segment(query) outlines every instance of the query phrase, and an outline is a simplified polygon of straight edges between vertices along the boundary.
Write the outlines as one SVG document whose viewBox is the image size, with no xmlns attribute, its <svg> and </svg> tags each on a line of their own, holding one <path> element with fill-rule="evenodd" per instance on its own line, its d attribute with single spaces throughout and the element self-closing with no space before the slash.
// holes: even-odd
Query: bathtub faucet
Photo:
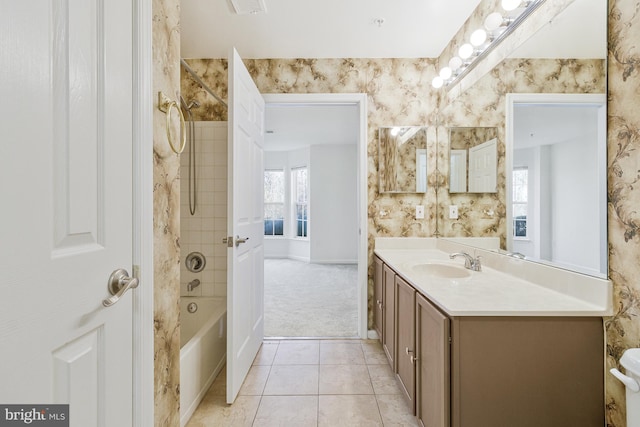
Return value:
<svg viewBox="0 0 640 427">
<path fill-rule="evenodd" d="M 187 291 L 189 292 L 193 291 L 193 289 L 197 288 L 201 283 L 199 279 L 195 279 L 188 283 L 187 287 Z"/>
</svg>

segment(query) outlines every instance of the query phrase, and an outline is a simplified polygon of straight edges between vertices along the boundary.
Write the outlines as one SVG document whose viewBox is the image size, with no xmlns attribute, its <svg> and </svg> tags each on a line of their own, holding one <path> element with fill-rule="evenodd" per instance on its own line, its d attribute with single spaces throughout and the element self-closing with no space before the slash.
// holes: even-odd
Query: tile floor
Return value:
<svg viewBox="0 0 640 427">
<path fill-rule="evenodd" d="M 235 427 L 250 426 L 325 427 L 348 426 L 418 426 L 417 420 L 413 416 L 401 393 L 381 347 L 378 341 L 357 340 L 266 340 L 259 352 L 234 404 L 229 406 L 225 402 L 225 384 L 226 378 L 224 370 L 214 382 L 186 427 L 223 426 Z"/>
</svg>

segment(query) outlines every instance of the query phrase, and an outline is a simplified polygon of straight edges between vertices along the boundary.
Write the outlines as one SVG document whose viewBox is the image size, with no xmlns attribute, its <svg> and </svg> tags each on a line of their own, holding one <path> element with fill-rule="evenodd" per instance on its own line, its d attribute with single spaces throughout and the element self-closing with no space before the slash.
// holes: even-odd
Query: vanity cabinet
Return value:
<svg viewBox="0 0 640 427">
<path fill-rule="evenodd" d="M 416 404 L 415 413 L 421 425 L 425 427 L 449 427 L 450 418 L 450 319 L 442 313 L 421 295 L 417 293 L 415 308 L 415 330 L 417 366 L 416 377 Z"/>
<path fill-rule="evenodd" d="M 383 311 L 383 346 L 405 396 L 422 426 L 435 427 L 541 427 L 564 427 L 568 426 L 601 427 L 604 422 L 604 338 L 602 317 L 583 316 L 451 316 L 410 283 L 410 279 L 398 274 L 383 261 L 382 265 Z"/>
<path fill-rule="evenodd" d="M 374 257 L 374 263 L 375 267 L 374 274 L 374 302 L 373 306 L 374 324 L 374 328 L 380 340 L 382 340 L 383 328 L 383 273 L 383 263 L 381 259 L 377 257 Z"/>
<path fill-rule="evenodd" d="M 382 306 L 383 331 L 382 336 L 382 345 L 391 367 L 395 371 L 396 367 L 395 362 L 396 348 L 395 335 L 396 337 L 395 306 L 396 302 L 395 293 L 395 279 L 396 275 L 395 271 L 385 264 L 383 267 L 383 272 L 382 291 L 383 295 Z"/>
<path fill-rule="evenodd" d="M 415 307 L 416 293 L 415 289 L 399 276 L 395 276 L 396 294 L 396 307 L 397 335 L 396 376 L 403 392 L 409 403 L 410 407 L 414 408 L 415 402 L 415 364 L 416 360 L 415 347 L 416 338 L 415 331 Z"/>
</svg>

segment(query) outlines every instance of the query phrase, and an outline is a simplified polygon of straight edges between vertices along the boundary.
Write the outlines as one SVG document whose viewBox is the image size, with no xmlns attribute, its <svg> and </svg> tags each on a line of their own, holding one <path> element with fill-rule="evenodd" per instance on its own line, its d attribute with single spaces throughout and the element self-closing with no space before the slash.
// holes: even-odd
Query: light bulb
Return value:
<svg viewBox="0 0 640 427">
<path fill-rule="evenodd" d="M 400 130 L 400 128 L 398 127 L 393 127 L 391 130 L 390 134 L 393 136 L 397 136 L 399 134 Z"/>
<path fill-rule="evenodd" d="M 448 67 L 444 67 L 440 70 L 439 75 L 443 80 L 448 80 L 452 75 L 452 69 Z"/>
<path fill-rule="evenodd" d="M 455 56 L 451 58 L 448 64 L 451 69 L 455 71 L 461 67 L 463 62 L 461 58 L 457 56 Z"/>
<path fill-rule="evenodd" d="M 494 12 L 487 16 L 487 17 L 484 22 L 484 24 L 485 28 L 489 31 L 493 31 L 499 28 L 503 25 L 503 20 L 504 22 L 503 16 L 498 12 Z"/>
<path fill-rule="evenodd" d="M 442 87 L 444 83 L 444 81 L 441 77 L 437 76 L 432 80 L 432 86 L 437 89 Z"/>
<path fill-rule="evenodd" d="M 517 8 L 521 5 L 521 0 L 502 0 L 502 8 L 507 11 L 511 11 Z"/>
<path fill-rule="evenodd" d="M 477 47 L 482 45 L 483 44 L 484 44 L 487 39 L 487 34 L 485 30 L 483 29 L 478 29 L 471 34 L 470 41 L 472 45 Z"/>
<path fill-rule="evenodd" d="M 466 59 L 470 58 L 473 54 L 474 50 L 472 45 L 468 43 L 464 43 L 459 49 L 458 53 L 461 59 Z"/>
</svg>

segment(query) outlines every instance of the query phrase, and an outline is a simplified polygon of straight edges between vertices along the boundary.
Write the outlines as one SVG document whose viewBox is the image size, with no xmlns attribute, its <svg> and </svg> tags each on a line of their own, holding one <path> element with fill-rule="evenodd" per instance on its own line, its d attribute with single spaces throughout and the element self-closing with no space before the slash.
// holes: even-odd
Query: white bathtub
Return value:
<svg viewBox="0 0 640 427">
<path fill-rule="evenodd" d="M 181 297 L 181 323 L 180 378 L 180 422 L 183 427 L 193 414 L 208 389 L 226 362 L 226 299 L 209 297 Z M 194 303 L 198 306 L 196 313 L 189 313 L 187 308 L 190 303 Z"/>
</svg>

